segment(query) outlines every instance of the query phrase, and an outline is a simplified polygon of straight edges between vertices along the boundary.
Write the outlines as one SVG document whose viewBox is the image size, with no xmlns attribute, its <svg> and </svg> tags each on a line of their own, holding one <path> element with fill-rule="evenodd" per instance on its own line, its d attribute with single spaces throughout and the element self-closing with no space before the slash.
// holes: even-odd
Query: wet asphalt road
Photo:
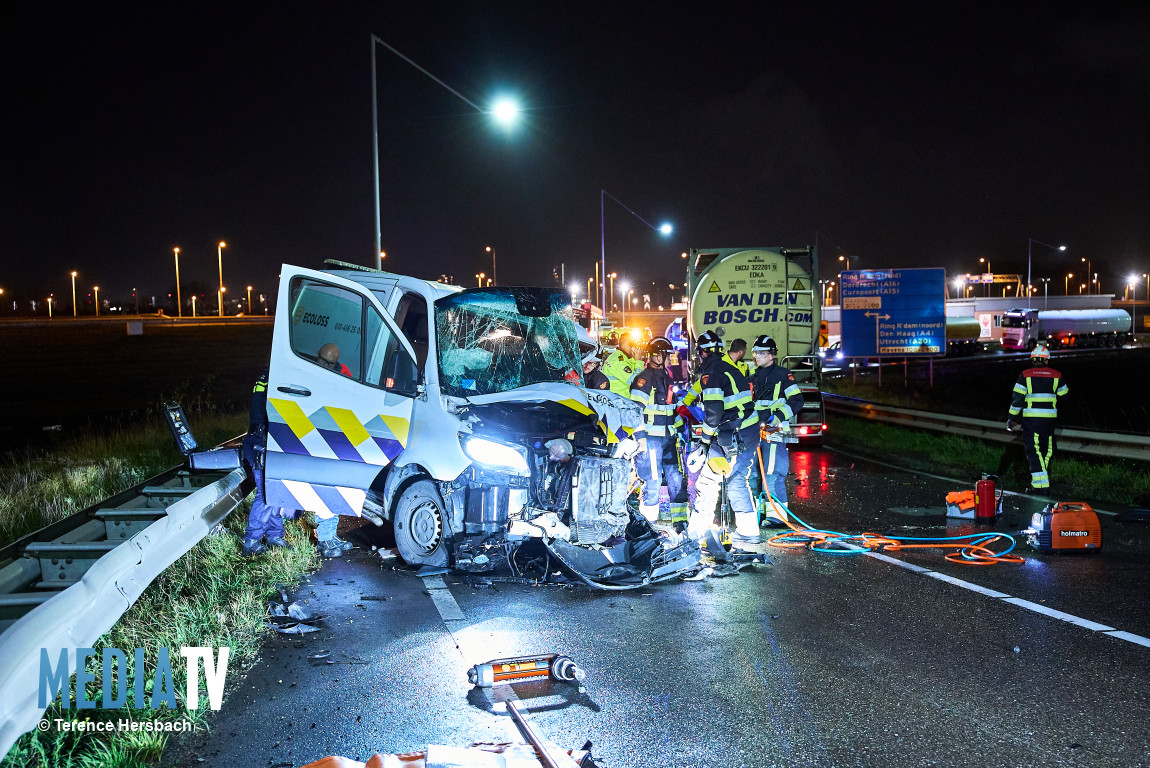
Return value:
<svg viewBox="0 0 1150 768">
<path fill-rule="evenodd" d="M 869 556 L 830 556 L 799 550 L 771 550 L 774 564 L 726 578 L 610 594 L 579 588 L 539 587 L 503 582 L 474 586 L 455 573 L 425 579 L 358 549 L 349 559 L 327 562 L 298 592 L 328 617 L 321 632 L 272 638 L 247 676 L 229 674 L 229 693 L 211 731 L 169 749 L 165 765 L 298 766 L 332 753 L 355 757 L 486 740 L 520 740 L 509 718 L 465 682 L 468 666 L 495 657 L 559 651 L 588 669 L 585 693 L 549 682 L 513 686 L 541 732 L 566 748 L 591 740 L 601 766 L 831 766 L 1014 765 L 1150 766 L 1150 648 Z M 1025 564 L 976 567 L 947 563 L 938 551 L 898 552 L 896 560 L 1117 630 L 1150 638 L 1150 612 L 1147 608 L 1150 523 L 1119 523 L 1104 514 L 1104 552 L 1088 558 L 1039 554 L 1020 546 Z M 903 472 L 826 451 L 795 451 L 792 456 L 792 508 L 812 525 L 839 530 L 927 536 L 970 532 L 940 516 L 944 494 L 964 485 Z M 1027 497 L 1008 497 L 999 530 L 1018 531 L 1042 503 Z M 321 649 L 331 653 L 324 661 L 307 659 Z"/>
</svg>

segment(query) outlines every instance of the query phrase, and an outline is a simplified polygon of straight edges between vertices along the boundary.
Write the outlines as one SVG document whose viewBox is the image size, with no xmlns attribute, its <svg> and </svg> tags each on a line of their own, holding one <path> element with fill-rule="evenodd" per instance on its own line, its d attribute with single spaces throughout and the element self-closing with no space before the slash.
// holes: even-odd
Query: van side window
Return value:
<svg viewBox="0 0 1150 768">
<path fill-rule="evenodd" d="M 413 392 L 418 382 L 418 373 L 411 358 L 374 308 L 368 306 L 366 315 L 365 330 L 365 354 L 368 361 L 366 384 L 400 392 Z"/>
<path fill-rule="evenodd" d="M 423 297 L 417 294 L 407 293 L 400 299 L 395 312 L 395 321 L 411 345 L 416 355 L 416 363 L 419 369 L 423 369 L 428 355 L 429 345 L 429 325 L 427 305 Z"/>
<path fill-rule="evenodd" d="M 364 300 L 358 293 L 306 278 L 295 278 L 291 287 L 291 314 L 290 339 L 292 350 L 298 355 L 317 365 L 357 380 L 362 380 L 362 349 Z"/>
</svg>

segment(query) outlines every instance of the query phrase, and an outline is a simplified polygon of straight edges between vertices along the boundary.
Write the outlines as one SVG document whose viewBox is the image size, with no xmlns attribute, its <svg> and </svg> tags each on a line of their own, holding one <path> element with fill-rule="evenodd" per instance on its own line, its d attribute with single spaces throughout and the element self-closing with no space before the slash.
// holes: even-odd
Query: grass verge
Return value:
<svg viewBox="0 0 1150 768">
<path fill-rule="evenodd" d="M 254 662 L 265 628 L 266 603 L 280 584 L 293 585 L 318 565 L 318 554 L 308 540 L 311 528 L 294 520 L 284 525 L 291 550 L 273 550 L 256 558 L 243 558 L 239 551 L 250 503 L 245 501 L 222 525 L 159 576 L 107 634 L 94 644 L 97 654 L 87 669 L 96 679 L 87 686 L 86 699 L 99 701 L 103 695 L 99 653 L 105 647 L 125 649 L 128 663 L 124 670 L 116 670 L 114 690 L 119 692 L 126 681 L 129 705 L 135 703 L 130 693 L 135 673 L 132 648 L 145 648 L 144 676 L 150 693 L 159 648 L 170 648 L 177 708 L 78 709 L 54 703 L 43 716 L 50 721 L 187 720 L 204 729 L 209 710 L 201 685 L 200 710 L 186 709 L 181 695 L 186 689 L 186 668 L 178 650 L 185 646 L 230 647 L 228 678 L 236 681 L 238 671 Z M 7 455 L 0 474 L 0 541 L 8 542 L 138 483 L 182 461 L 163 420 L 151 426 L 93 434 L 70 440 L 52 451 L 38 450 Z M 156 763 L 167 742 L 167 734 L 136 731 L 61 731 L 54 727 L 45 732 L 33 731 L 23 736 L 0 763 L 3 768 L 30 766 L 41 768 L 135 768 Z M 200 413 L 192 421 L 200 445 L 213 445 L 244 431 L 247 414 Z"/>
<path fill-rule="evenodd" d="M 142 426 L 122 427 L 103 432 L 92 432 L 70 439 L 51 449 L 32 448 L 6 453 L 0 467 L 0 545 L 5 546 L 15 540 L 137 484 L 183 461 L 162 416 L 157 413 Z M 212 446 L 243 433 L 247 427 L 247 413 L 189 413 L 200 446 Z"/>
<path fill-rule="evenodd" d="M 836 414 L 828 416 L 830 427 L 824 439 L 828 445 L 890 461 L 912 468 L 974 480 L 984 472 L 998 475 L 1008 490 L 1021 490 L 1029 485 L 1029 472 L 1020 442 L 1001 444 L 878 423 Z M 1076 500 L 1129 504 L 1137 497 L 1150 491 L 1150 475 L 1144 463 L 1121 459 L 1091 460 L 1057 452 L 1057 444 L 1050 471 L 1052 484 L 1067 488 L 1066 492 Z"/>
</svg>

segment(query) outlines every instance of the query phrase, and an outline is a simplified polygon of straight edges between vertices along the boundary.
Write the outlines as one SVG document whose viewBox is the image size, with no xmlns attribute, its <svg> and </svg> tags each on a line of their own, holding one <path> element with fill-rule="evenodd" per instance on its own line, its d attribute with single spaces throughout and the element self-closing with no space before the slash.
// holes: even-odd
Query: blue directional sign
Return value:
<svg viewBox="0 0 1150 768">
<path fill-rule="evenodd" d="M 879 270 L 854 270 L 840 273 L 841 321 L 842 350 L 845 357 L 880 357 L 884 356 L 915 357 L 944 355 L 946 351 L 945 293 L 945 270 L 941 268 L 914 268 Z"/>
</svg>

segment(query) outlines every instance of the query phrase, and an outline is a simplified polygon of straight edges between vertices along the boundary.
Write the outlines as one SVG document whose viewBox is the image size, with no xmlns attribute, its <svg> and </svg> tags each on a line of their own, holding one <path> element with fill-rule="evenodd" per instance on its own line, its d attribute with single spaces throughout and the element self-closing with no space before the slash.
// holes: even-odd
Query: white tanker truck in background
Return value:
<svg viewBox="0 0 1150 768">
<path fill-rule="evenodd" d="M 1050 348 L 1121 346 L 1129 339 L 1132 326 L 1130 315 L 1121 309 L 1058 310 L 1012 309 L 1003 314 L 1002 323 L 1001 345 L 1004 350 L 1031 350 L 1041 341 L 1045 341 Z"/>
</svg>

